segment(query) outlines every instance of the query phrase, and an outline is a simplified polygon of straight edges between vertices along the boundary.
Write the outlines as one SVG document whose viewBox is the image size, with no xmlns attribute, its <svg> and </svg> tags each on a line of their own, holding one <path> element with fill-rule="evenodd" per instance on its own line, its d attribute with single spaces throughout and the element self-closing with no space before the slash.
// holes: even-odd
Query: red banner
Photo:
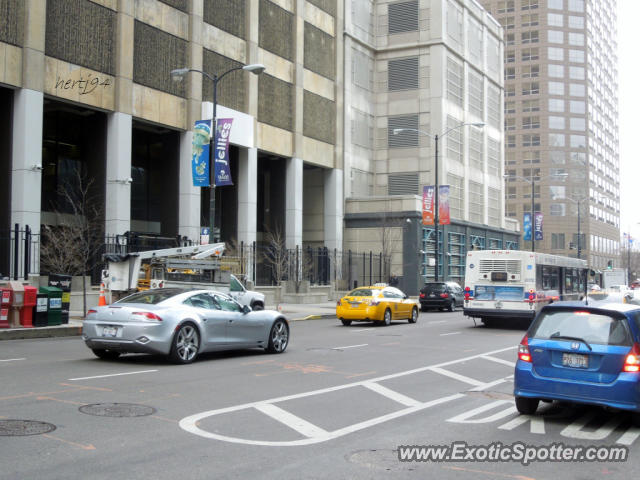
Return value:
<svg viewBox="0 0 640 480">
<path fill-rule="evenodd" d="M 434 186 L 424 186 L 423 189 L 422 212 L 422 225 L 434 225 L 434 197 L 435 191 Z"/>
</svg>

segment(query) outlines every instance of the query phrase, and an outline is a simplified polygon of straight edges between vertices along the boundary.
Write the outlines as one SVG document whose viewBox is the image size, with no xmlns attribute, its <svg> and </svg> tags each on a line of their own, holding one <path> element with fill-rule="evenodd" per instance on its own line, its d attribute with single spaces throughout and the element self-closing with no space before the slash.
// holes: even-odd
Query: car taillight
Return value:
<svg viewBox="0 0 640 480">
<path fill-rule="evenodd" d="M 337 302 L 337 306 L 341 306 L 341 299 L 338 299 Z"/>
<path fill-rule="evenodd" d="M 532 288 L 529 292 L 529 294 L 528 299 L 530 303 L 533 303 L 535 296 L 534 290 Z"/>
<path fill-rule="evenodd" d="M 447 298 L 449 297 L 448 293 L 441 293 L 440 296 L 442 298 Z"/>
<path fill-rule="evenodd" d="M 425 298 L 426 295 L 424 293 L 420 293 L 420 298 Z"/>
<path fill-rule="evenodd" d="M 634 343 L 633 347 L 625 359 L 625 362 L 623 366 L 623 372 L 640 372 L 640 346 L 638 343 Z"/>
<path fill-rule="evenodd" d="M 86 316 L 88 316 L 92 314 L 96 314 L 97 312 L 97 310 L 93 309 L 91 309 L 87 311 Z"/>
<path fill-rule="evenodd" d="M 519 345 L 518 350 L 518 358 L 522 361 L 531 363 L 531 356 L 528 347 L 528 338 L 526 334 Z"/>
<path fill-rule="evenodd" d="M 162 321 L 162 318 L 155 314 L 151 312 L 134 312 L 133 311 L 132 316 L 140 316 L 144 317 L 149 320 Z"/>
</svg>

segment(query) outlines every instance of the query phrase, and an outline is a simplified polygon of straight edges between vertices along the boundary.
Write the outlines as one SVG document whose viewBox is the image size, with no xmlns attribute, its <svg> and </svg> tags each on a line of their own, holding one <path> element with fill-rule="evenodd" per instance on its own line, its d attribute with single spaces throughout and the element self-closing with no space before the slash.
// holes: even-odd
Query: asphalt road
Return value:
<svg viewBox="0 0 640 480">
<path fill-rule="evenodd" d="M 50 423 L 56 430 L 27 436 L 0 436 L 0 479 L 138 478 L 169 479 L 326 479 L 428 478 L 473 479 L 627 478 L 638 471 L 638 429 L 631 427 L 628 415 L 559 405 L 544 405 L 533 419 L 516 414 L 511 393 L 516 346 L 525 332 L 521 329 L 476 327 L 460 312 L 422 312 L 416 325 L 396 321 L 390 328 L 357 323 L 345 328 L 334 318 L 291 323 L 291 345 L 282 356 L 249 351 L 205 355 L 192 365 L 176 366 L 156 356 L 132 355 L 113 361 L 97 360 L 78 337 L 0 342 L 0 420 L 14 419 Z M 527 445 L 604 446 L 629 446 L 630 458 L 625 462 L 534 462 L 526 467 L 519 461 L 400 462 L 399 445 L 450 445 L 455 441 L 483 447 L 495 442 L 510 446 L 519 441 Z M 20 423 L 37 429 L 44 425 Z"/>
</svg>

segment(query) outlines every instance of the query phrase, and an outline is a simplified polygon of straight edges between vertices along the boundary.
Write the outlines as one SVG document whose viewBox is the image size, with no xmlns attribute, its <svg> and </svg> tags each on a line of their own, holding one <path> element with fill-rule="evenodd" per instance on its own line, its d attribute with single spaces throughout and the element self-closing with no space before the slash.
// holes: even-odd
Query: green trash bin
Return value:
<svg viewBox="0 0 640 480">
<path fill-rule="evenodd" d="M 56 287 L 41 286 L 39 289 L 39 293 L 46 294 L 48 298 L 48 326 L 61 325 L 62 320 L 61 316 L 62 310 L 62 295 L 63 293 L 61 289 Z"/>
</svg>

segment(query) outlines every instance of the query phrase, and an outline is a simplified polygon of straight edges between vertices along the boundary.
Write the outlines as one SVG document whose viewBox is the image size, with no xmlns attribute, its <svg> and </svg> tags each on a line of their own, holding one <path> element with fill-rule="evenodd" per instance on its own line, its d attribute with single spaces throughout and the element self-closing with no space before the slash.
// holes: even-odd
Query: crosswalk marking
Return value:
<svg viewBox="0 0 640 480">
<path fill-rule="evenodd" d="M 495 357 L 489 355 L 485 355 L 480 358 L 488 360 L 498 363 L 506 365 L 511 367 L 515 367 L 515 362 L 510 361 Z"/>
<path fill-rule="evenodd" d="M 431 367 L 430 370 L 436 373 L 447 376 L 456 380 L 473 385 L 477 387 L 485 384 L 484 383 L 463 375 L 453 372 L 437 367 Z"/>
<path fill-rule="evenodd" d="M 409 407 L 416 406 L 421 404 L 421 402 L 390 389 L 379 384 L 374 382 L 363 383 L 363 386 L 373 391 L 391 399 L 397 402 Z"/>
<path fill-rule="evenodd" d="M 318 437 L 326 437 L 328 433 L 323 429 L 277 406 L 270 403 L 256 404 L 254 408 L 276 420 L 293 429 L 305 436 L 309 438 Z"/>
</svg>

